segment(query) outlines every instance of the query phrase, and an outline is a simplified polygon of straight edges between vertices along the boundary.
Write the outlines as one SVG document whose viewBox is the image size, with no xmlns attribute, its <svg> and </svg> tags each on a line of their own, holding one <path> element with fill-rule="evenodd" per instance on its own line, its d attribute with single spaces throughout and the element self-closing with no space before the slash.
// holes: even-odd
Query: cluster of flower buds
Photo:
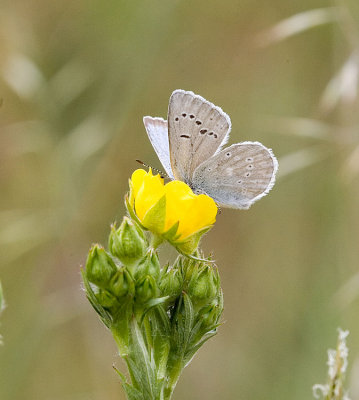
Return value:
<svg viewBox="0 0 359 400">
<path fill-rule="evenodd" d="M 83 275 L 84 285 L 88 299 L 104 323 L 111 331 L 117 343 L 120 355 L 125 359 L 130 372 L 131 384 L 122 376 L 123 386 L 129 399 L 135 398 L 154 399 L 169 399 L 181 372 L 204 342 L 216 333 L 223 307 L 222 293 L 218 272 L 211 260 L 197 260 L 180 254 L 175 263 L 161 268 L 157 253 L 147 238 L 143 228 L 134 220 L 125 216 L 119 228 L 112 226 L 108 244 L 108 250 L 96 244 L 90 249 Z"/>
</svg>

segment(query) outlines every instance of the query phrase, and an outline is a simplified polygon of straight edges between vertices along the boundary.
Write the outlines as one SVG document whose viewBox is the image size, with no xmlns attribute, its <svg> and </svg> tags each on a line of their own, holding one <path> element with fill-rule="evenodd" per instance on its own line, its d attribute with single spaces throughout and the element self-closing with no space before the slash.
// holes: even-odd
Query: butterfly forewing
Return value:
<svg viewBox="0 0 359 400">
<path fill-rule="evenodd" d="M 273 153 L 259 142 L 245 142 L 236 144 L 224 149 L 214 156 L 202 163 L 194 172 L 192 184 L 196 191 L 205 193 L 211 197 L 220 205 L 224 207 L 247 209 L 257 200 L 267 194 L 274 184 L 274 180 L 278 165 L 277 161 Z"/>
<path fill-rule="evenodd" d="M 166 172 L 171 179 L 174 179 L 171 167 L 169 152 L 168 130 L 168 126 L 167 121 L 161 118 L 155 118 L 147 116 L 143 118 L 143 120 L 148 136 L 152 145 Z"/>
<path fill-rule="evenodd" d="M 173 174 L 176 179 L 182 180 L 189 184 L 191 183 L 194 171 L 203 162 L 214 155 L 228 139 L 231 126 L 230 118 L 220 108 L 215 106 L 200 96 L 196 95 L 192 92 L 177 90 L 172 93 L 169 103 L 168 117 L 170 158 Z"/>
</svg>

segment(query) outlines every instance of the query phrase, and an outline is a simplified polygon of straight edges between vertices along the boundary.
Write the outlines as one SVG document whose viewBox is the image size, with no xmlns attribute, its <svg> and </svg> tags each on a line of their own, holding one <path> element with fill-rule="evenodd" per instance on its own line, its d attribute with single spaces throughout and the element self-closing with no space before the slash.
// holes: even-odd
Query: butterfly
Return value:
<svg viewBox="0 0 359 400">
<path fill-rule="evenodd" d="M 143 121 L 150 141 L 169 178 L 182 181 L 189 185 L 195 194 L 205 194 L 209 196 L 221 207 L 240 209 L 247 209 L 255 202 L 267 194 L 273 187 L 278 166 L 278 162 L 271 149 L 267 148 L 259 142 L 246 141 L 222 148 L 228 141 L 231 128 L 231 122 L 229 117 L 220 107 L 216 106 L 193 92 L 179 89 L 172 93 L 169 100 L 168 115 L 167 120 L 156 117 L 144 116 Z"/>
</svg>

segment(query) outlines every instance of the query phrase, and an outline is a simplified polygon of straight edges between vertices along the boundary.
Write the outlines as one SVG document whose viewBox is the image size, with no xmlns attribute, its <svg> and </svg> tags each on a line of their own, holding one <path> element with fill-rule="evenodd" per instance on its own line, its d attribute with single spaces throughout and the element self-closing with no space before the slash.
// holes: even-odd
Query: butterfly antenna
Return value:
<svg viewBox="0 0 359 400">
<path fill-rule="evenodd" d="M 169 178 L 169 176 L 167 174 L 156 168 L 152 167 L 145 163 L 140 160 L 136 159 L 136 161 L 140 164 L 157 172 L 161 175 L 161 178 Z"/>
</svg>

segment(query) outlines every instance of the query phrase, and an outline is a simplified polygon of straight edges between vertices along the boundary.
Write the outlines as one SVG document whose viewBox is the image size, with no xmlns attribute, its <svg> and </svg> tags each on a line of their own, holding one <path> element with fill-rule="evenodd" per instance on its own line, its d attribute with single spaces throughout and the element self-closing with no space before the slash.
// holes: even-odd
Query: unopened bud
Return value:
<svg viewBox="0 0 359 400">
<path fill-rule="evenodd" d="M 128 217 L 124 217 L 122 223 L 118 229 L 113 225 L 111 228 L 111 232 L 109 238 L 109 251 L 115 256 L 124 264 L 128 266 L 133 264 L 141 258 L 145 252 L 147 246 L 143 235 L 133 221 L 131 221 Z"/>
<path fill-rule="evenodd" d="M 117 268 L 114 262 L 110 256 L 106 252 L 103 248 L 96 244 L 90 249 L 87 260 L 86 265 L 86 275 L 88 280 L 97 286 L 105 288 L 117 270 Z"/>
<path fill-rule="evenodd" d="M 216 323 L 217 325 L 220 316 L 223 310 L 221 309 L 220 305 L 216 302 L 213 304 L 211 304 L 201 309 L 198 316 L 202 323 L 202 328 L 207 329 L 205 328 L 213 327 Z"/>
<path fill-rule="evenodd" d="M 158 290 L 157 285 L 153 277 L 151 276 L 146 276 L 141 279 L 136 285 L 136 300 L 143 303 L 157 296 L 157 294 Z"/>
<path fill-rule="evenodd" d="M 195 267 L 192 274 L 191 279 L 188 285 L 188 294 L 191 298 L 192 302 L 202 306 L 209 303 L 216 297 L 218 292 L 220 289 L 218 274 L 211 265 L 203 265 L 205 266 Z"/>
<path fill-rule="evenodd" d="M 181 293 L 183 284 L 183 279 L 181 274 L 178 269 L 167 269 L 162 272 L 160 280 L 159 285 L 161 291 L 161 295 L 164 296 L 177 297 Z"/>
<path fill-rule="evenodd" d="M 109 286 L 112 293 L 119 299 L 126 297 L 134 296 L 135 288 L 134 282 L 130 274 L 126 268 L 122 268 L 116 272 L 116 273 L 112 278 Z"/>
<path fill-rule="evenodd" d="M 105 308 L 110 308 L 117 303 L 117 300 L 114 295 L 106 290 L 100 289 L 96 295 L 96 297 L 100 305 Z"/>
<path fill-rule="evenodd" d="M 135 279 L 140 281 L 142 277 L 150 276 L 157 280 L 159 276 L 160 272 L 160 265 L 158 257 L 155 250 L 154 249 L 150 249 L 143 258 L 138 265 L 135 271 Z"/>
</svg>

